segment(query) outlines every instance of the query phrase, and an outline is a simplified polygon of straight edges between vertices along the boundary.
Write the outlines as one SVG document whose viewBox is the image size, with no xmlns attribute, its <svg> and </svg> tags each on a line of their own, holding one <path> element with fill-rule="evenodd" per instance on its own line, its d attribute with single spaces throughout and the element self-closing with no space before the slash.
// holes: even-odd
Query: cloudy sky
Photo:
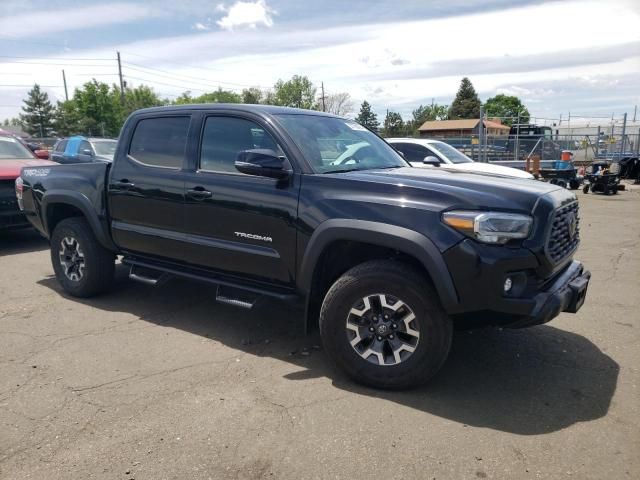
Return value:
<svg viewBox="0 0 640 480">
<path fill-rule="evenodd" d="M 295 74 L 307 75 L 317 86 L 323 81 L 327 92 L 349 92 L 357 103 L 366 98 L 380 114 L 387 108 L 409 116 L 415 106 L 433 101 L 450 104 L 462 76 L 469 76 L 483 100 L 499 92 L 519 95 L 534 115 L 547 118 L 574 116 L 618 116 L 627 111 L 632 117 L 635 104 L 640 104 L 640 4 L 637 0 L 581 1 L 487 0 L 325 0 L 314 2 L 291 0 L 250 0 L 244 1 L 170 0 L 146 1 L 4 0 L 0 1 L 0 119 L 16 115 L 28 86 L 38 81 L 56 101 L 64 98 L 61 69 L 65 69 L 70 90 L 94 77 L 110 83 L 117 81 L 116 51 L 121 51 L 124 77 L 130 85 L 151 84 L 160 95 L 172 98 L 189 89 L 195 95 L 220 87 L 239 91 L 247 86 L 268 87 Z"/>
</svg>

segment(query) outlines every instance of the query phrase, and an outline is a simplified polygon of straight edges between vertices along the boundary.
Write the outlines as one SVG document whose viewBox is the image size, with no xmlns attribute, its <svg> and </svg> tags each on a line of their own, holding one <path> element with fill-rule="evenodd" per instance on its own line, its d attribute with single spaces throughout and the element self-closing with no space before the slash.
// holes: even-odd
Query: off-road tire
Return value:
<svg viewBox="0 0 640 480">
<path fill-rule="evenodd" d="M 81 217 L 71 217 L 63 220 L 56 225 L 50 240 L 51 250 L 51 259 L 56 278 L 68 294 L 77 297 L 90 297 L 106 291 L 110 288 L 113 283 L 115 264 L 115 255 L 103 247 L 96 238 L 86 220 Z M 60 261 L 61 242 L 65 239 L 71 239 L 78 243 L 84 258 L 84 264 L 82 276 L 77 280 L 72 280 L 65 274 L 63 266 Z"/>
<path fill-rule="evenodd" d="M 341 276 L 330 288 L 324 299 L 320 314 L 320 333 L 325 350 L 336 364 L 357 382 L 373 387 L 387 389 L 403 389 L 424 384 L 436 374 L 447 358 L 451 344 L 453 329 L 451 320 L 444 311 L 430 281 L 414 267 L 403 262 L 391 260 L 372 260 L 354 267 Z M 366 360 L 351 346 L 347 333 L 346 323 L 353 304 L 366 295 L 382 294 L 401 299 L 414 313 L 420 338 L 414 352 L 405 360 L 393 365 L 378 365 Z"/>
</svg>

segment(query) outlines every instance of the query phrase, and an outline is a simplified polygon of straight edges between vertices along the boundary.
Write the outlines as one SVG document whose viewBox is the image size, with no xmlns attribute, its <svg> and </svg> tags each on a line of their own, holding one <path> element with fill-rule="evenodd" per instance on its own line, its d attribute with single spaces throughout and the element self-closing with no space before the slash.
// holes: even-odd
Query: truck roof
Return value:
<svg viewBox="0 0 640 480">
<path fill-rule="evenodd" d="M 154 107 L 138 110 L 132 115 L 151 113 L 157 113 L 176 112 L 194 110 L 232 110 L 274 115 L 279 114 L 299 114 L 324 116 L 340 118 L 335 115 L 319 111 L 297 108 L 279 106 L 255 104 L 217 103 L 208 103 L 204 104 L 190 104 L 166 106 Z"/>
</svg>

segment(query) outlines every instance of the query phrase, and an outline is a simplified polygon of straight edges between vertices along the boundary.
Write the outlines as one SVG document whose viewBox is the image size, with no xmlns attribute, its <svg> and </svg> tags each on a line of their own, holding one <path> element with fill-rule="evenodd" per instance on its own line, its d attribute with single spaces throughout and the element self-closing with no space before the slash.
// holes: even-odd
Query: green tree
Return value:
<svg viewBox="0 0 640 480">
<path fill-rule="evenodd" d="M 371 105 L 365 100 L 361 105 L 359 113 L 354 120 L 363 126 L 372 130 L 377 131 L 379 127 L 379 122 L 375 113 L 371 109 Z"/>
<path fill-rule="evenodd" d="M 195 103 L 195 99 L 192 96 L 190 91 L 185 91 L 173 101 L 173 105 L 174 104 L 178 105 Z"/>
<path fill-rule="evenodd" d="M 94 79 L 74 91 L 73 101 L 79 117 L 79 132 L 88 135 L 117 137 L 126 114 L 120 99 L 120 89 L 114 85 L 110 86 Z"/>
<path fill-rule="evenodd" d="M 260 89 L 253 87 L 247 89 L 243 89 L 242 94 L 242 103 L 247 104 L 258 104 L 262 103 L 263 97 L 263 93 Z"/>
<path fill-rule="evenodd" d="M 20 114 L 20 121 L 25 131 L 31 135 L 45 137 L 49 135 L 53 132 L 55 108 L 50 101 L 47 93 L 42 91 L 37 83 L 28 93 L 27 96 L 23 101 L 24 104 L 22 108 L 23 113 Z"/>
<path fill-rule="evenodd" d="M 310 80 L 305 76 L 294 75 L 289 81 L 278 80 L 274 86 L 274 102 L 276 105 L 300 108 L 309 109 L 317 109 L 316 98 L 316 89 Z"/>
<path fill-rule="evenodd" d="M 412 119 L 405 122 L 405 134 L 409 136 L 415 136 L 418 134 L 418 130 L 426 121 L 441 120 L 446 120 L 448 117 L 448 106 L 436 104 L 435 103 L 430 105 L 421 105 L 412 111 Z"/>
<path fill-rule="evenodd" d="M 155 92 L 151 87 L 144 85 L 140 85 L 134 88 L 128 88 L 125 90 L 124 97 L 125 115 L 127 115 L 138 109 L 146 108 L 163 105 L 163 101 Z"/>
<path fill-rule="evenodd" d="M 241 95 L 232 91 L 220 89 L 219 87 L 217 91 L 205 93 L 200 96 L 195 98 L 195 103 L 241 103 L 242 99 Z"/>
<path fill-rule="evenodd" d="M 403 134 L 405 128 L 403 120 L 400 114 L 396 112 L 388 111 L 384 120 L 384 129 L 383 136 L 388 137 L 398 136 Z"/>
<path fill-rule="evenodd" d="M 75 135 L 81 132 L 80 115 L 74 101 L 72 100 L 62 102 L 58 102 L 55 115 L 54 124 L 56 133 L 61 136 L 68 136 Z"/>
<path fill-rule="evenodd" d="M 453 102 L 449 110 L 449 118 L 454 119 L 464 119 L 479 118 L 481 103 L 475 90 L 470 80 L 466 77 L 464 77 L 461 82 L 459 89 Z"/>
<path fill-rule="evenodd" d="M 501 94 L 488 98 L 484 106 L 484 111 L 488 117 L 512 117 L 510 118 L 502 118 L 502 123 L 509 125 L 516 123 L 518 115 L 520 115 L 520 123 L 528 123 L 530 118 L 530 114 L 527 108 L 518 97 Z"/>
</svg>

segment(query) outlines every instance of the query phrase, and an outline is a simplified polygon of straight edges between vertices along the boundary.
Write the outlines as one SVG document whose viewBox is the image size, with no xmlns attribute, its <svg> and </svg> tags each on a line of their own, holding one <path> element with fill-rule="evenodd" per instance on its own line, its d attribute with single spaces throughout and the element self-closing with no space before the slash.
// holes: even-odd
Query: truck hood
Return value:
<svg viewBox="0 0 640 480">
<path fill-rule="evenodd" d="M 450 170 L 465 171 L 471 173 L 482 173 L 507 177 L 523 178 L 532 180 L 535 178 L 530 173 L 514 168 L 497 165 L 489 163 L 474 162 L 455 164 L 447 164 L 443 163 L 438 167 L 429 166 L 424 164 L 420 164 L 416 162 L 411 164 L 415 167 L 422 168 L 437 168 L 445 170 Z"/>
<path fill-rule="evenodd" d="M 51 165 L 57 165 L 57 163 L 52 161 L 34 158 L 32 159 L 0 159 L 0 180 L 12 180 L 17 178 L 20 174 L 22 167 L 35 167 Z"/>
<path fill-rule="evenodd" d="M 361 193 L 370 199 L 373 195 L 378 197 L 378 201 L 386 203 L 384 199 L 399 198 L 407 204 L 420 203 L 435 210 L 445 208 L 496 209 L 504 211 L 522 211 L 531 212 L 539 198 L 562 188 L 548 183 L 525 179 L 467 172 L 453 169 L 421 168 L 403 167 L 399 168 L 367 170 L 333 174 L 360 184 L 351 191 Z"/>
</svg>

